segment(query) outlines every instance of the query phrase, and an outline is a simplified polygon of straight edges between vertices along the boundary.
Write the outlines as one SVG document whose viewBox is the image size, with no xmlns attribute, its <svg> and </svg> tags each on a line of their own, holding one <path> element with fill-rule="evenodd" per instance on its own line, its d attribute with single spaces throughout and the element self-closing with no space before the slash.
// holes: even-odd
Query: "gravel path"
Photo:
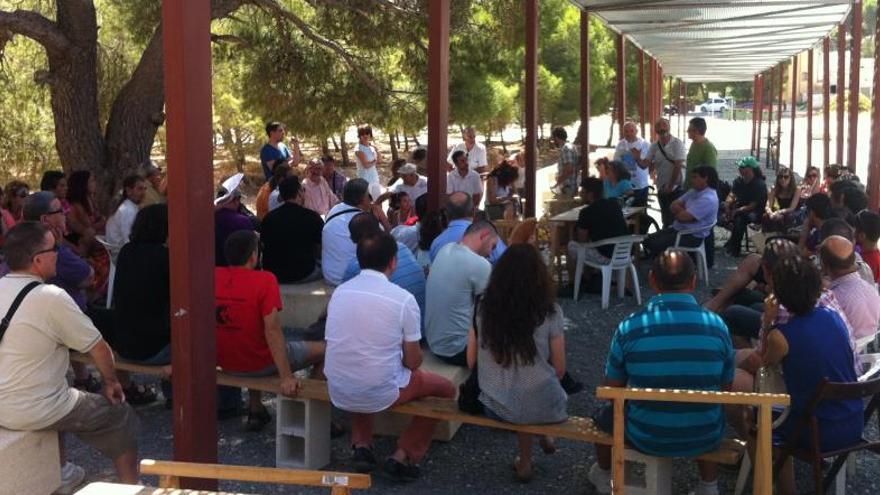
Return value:
<svg viewBox="0 0 880 495">
<path fill-rule="evenodd" d="M 442 494 L 455 493 L 568 493 L 591 494 L 596 492 L 587 480 L 587 471 L 596 458 L 592 446 L 565 440 L 558 440 L 559 451 L 550 457 L 536 452 L 536 473 L 531 483 L 523 485 L 516 482 L 510 463 L 517 452 L 515 434 L 465 424 L 450 443 L 434 443 L 422 467 L 423 476 L 419 481 L 405 485 L 395 485 L 378 476 L 373 477 L 373 492 Z M 605 357 L 616 325 L 627 316 L 638 309 L 633 298 L 617 299 L 613 293 L 608 310 L 601 309 L 598 295 L 583 294 L 577 304 L 569 297 L 559 299 L 567 320 L 567 350 L 569 371 L 585 384 L 585 391 L 569 399 L 570 415 L 589 416 L 598 404 L 592 392 L 602 381 Z M 228 420 L 219 423 L 220 437 L 218 448 L 221 463 L 273 466 L 275 457 L 274 422 L 261 433 L 244 432 L 239 420 Z M 137 408 L 143 424 L 140 439 L 140 458 L 171 459 L 173 449 L 171 414 L 160 404 Z M 71 437 L 68 441 L 69 458 L 86 467 L 89 481 L 113 479 L 112 464 Z M 857 475 L 848 480 L 848 492 L 855 494 L 877 494 L 880 463 L 874 456 L 860 455 L 858 461 Z M 673 493 L 687 493 L 697 481 L 697 474 L 694 462 L 678 459 L 675 463 Z M 326 493 L 326 490 L 314 490 L 268 485 L 221 483 L 221 489 L 251 493 Z M 326 469 L 350 470 L 348 435 L 332 442 L 331 464 Z M 716 253 L 716 265 L 710 275 L 712 286 L 719 286 L 735 267 L 736 260 L 727 258 L 719 248 Z M 722 468 L 720 479 L 721 493 L 733 493 L 737 470 Z M 811 472 L 805 464 L 798 467 L 799 492 L 812 491 Z M 393 438 L 378 438 L 375 448 L 378 456 L 388 456 L 394 448 Z M 723 154 L 722 178 L 729 180 L 734 172 L 730 160 L 737 152 Z M 641 286 L 646 288 L 648 266 L 643 263 L 639 268 Z M 708 288 L 701 284 L 694 295 L 701 301 L 708 299 Z M 344 413 L 334 412 L 334 417 L 348 425 Z M 877 437 L 877 422 L 872 422 L 869 435 Z M 642 288 L 645 301 L 652 295 L 650 289 Z M 155 486 L 155 478 L 145 477 L 144 482 Z M 274 401 L 270 406 L 274 416 Z"/>
</svg>

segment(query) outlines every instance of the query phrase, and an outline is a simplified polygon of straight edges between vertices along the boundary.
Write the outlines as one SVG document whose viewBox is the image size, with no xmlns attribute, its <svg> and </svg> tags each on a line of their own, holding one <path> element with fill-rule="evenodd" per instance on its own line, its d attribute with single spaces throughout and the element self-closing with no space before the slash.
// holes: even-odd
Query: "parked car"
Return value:
<svg viewBox="0 0 880 495">
<path fill-rule="evenodd" d="M 723 111 L 728 109 L 729 106 L 726 100 L 722 98 L 712 98 L 706 101 L 699 105 L 699 111 L 704 113 L 709 112 L 714 113 Z"/>
<path fill-rule="evenodd" d="M 664 114 L 669 116 L 678 115 L 679 113 L 678 107 L 675 105 L 665 105 L 663 111 Z"/>
</svg>

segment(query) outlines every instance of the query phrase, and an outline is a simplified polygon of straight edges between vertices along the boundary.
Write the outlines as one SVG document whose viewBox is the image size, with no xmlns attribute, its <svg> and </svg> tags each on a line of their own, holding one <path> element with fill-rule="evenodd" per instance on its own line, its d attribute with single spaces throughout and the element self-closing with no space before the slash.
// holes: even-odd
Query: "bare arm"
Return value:
<svg viewBox="0 0 880 495">
<path fill-rule="evenodd" d="M 478 194 L 474 194 L 472 198 L 473 199 L 474 207 L 476 210 L 479 206 L 480 202 L 482 198 L 482 193 Z"/>
<path fill-rule="evenodd" d="M 411 370 L 415 370 L 419 368 L 422 362 L 422 351 L 418 341 L 410 342 L 403 341 L 403 363 L 405 367 Z"/>
<path fill-rule="evenodd" d="M 107 343 L 102 339 L 89 351 L 89 355 L 91 356 L 103 379 L 103 395 L 113 404 L 119 404 L 125 400 L 125 395 L 116 375 L 115 370 L 113 352 Z"/>
<path fill-rule="evenodd" d="M 750 254 L 741 263 L 723 286 L 718 294 L 705 304 L 706 309 L 714 312 L 719 313 L 728 306 L 729 302 L 735 294 L 748 285 L 761 268 L 761 256 L 756 254 Z"/>
<path fill-rule="evenodd" d="M 674 162 L 674 164 L 671 179 L 669 184 L 670 186 L 669 190 L 672 191 L 672 185 L 678 184 L 681 180 L 682 174 L 682 169 L 685 168 L 685 164 L 684 160 L 678 160 Z"/>
<path fill-rule="evenodd" d="M 561 379 L 565 373 L 566 369 L 565 340 L 564 335 L 560 335 L 550 339 L 550 362 L 553 366 L 556 372 L 557 377 Z"/>
<path fill-rule="evenodd" d="M 474 369 L 476 365 L 477 359 L 477 347 L 478 343 L 475 330 L 471 328 L 468 333 L 467 353 L 466 353 L 468 368 L 470 369 Z"/>
<path fill-rule="evenodd" d="M 298 383 L 291 370 L 291 365 L 288 359 L 287 346 L 283 333 L 277 309 L 273 309 L 271 313 L 263 317 L 264 329 L 266 341 L 279 375 L 281 391 L 284 395 L 291 396 L 295 396 L 297 391 Z"/>
<path fill-rule="evenodd" d="M 589 233 L 588 229 L 583 229 L 579 227 L 578 226 L 576 233 L 576 237 L 578 242 L 584 243 L 585 242 L 589 242 Z"/>
</svg>

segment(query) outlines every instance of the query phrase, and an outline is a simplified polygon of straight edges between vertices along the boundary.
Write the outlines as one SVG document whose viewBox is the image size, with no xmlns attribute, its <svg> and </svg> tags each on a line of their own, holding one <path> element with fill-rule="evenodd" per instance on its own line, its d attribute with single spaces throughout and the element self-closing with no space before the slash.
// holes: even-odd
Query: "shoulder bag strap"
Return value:
<svg viewBox="0 0 880 495">
<path fill-rule="evenodd" d="M 327 218 L 324 223 L 326 224 L 328 223 L 335 218 L 348 213 L 359 212 L 363 211 L 357 208 L 352 208 L 350 209 L 346 209 L 336 213 Z"/>
<path fill-rule="evenodd" d="M 657 144 L 659 149 L 661 153 L 667 161 L 674 165 L 675 163 L 674 161 L 670 159 L 668 155 L 667 155 L 663 146 L 660 140 L 658 138 Z"/>
<path fill-rule="evenodd" d="M 13 301 L 7 313 L 0 322 L 0 342 L 9 326 L 14 315 L 25 298 L 27 294 L 42 283 L 33 280 L 21 290 Z"/>
</svg>

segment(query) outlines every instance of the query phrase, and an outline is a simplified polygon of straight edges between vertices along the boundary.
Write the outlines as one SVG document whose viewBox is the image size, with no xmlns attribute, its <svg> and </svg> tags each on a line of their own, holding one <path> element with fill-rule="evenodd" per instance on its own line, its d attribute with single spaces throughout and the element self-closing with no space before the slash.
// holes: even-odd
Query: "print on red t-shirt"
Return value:
<svg viewBox="0 0 880 495">
<path fill-rule="evenodd" d="M 226 370 L 240 372 L 262 371 L 274 363 L 266 340 L 263 318 L 275 310 L 281 311 L 282 305 L 279 286 L 273 273 L 238 267 L 215 267 L 215 307 L 218 365 Z"/>
</svg>

